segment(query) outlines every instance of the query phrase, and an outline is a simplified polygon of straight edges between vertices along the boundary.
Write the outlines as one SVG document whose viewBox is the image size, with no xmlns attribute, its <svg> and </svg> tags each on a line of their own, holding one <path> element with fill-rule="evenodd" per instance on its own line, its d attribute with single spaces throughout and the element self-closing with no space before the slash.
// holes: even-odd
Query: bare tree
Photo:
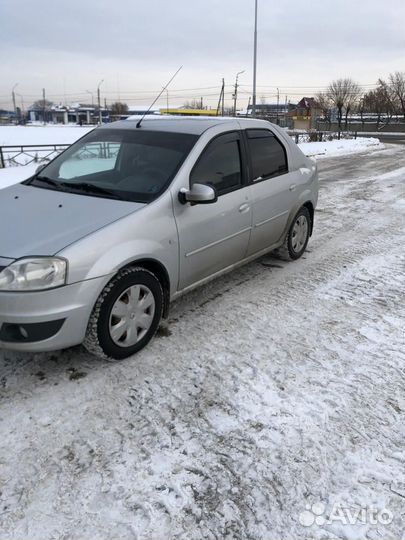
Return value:
<svg viewBox="0 0 405 540">
<path fill-rule="evenodd" d="M 330 129 L 331 121 L 331 102 L 328 96 L 324 93 L 317 93 L 315 97 L 316 104 L 318 108 L 322 111 L 322 114 L 324 118 L 328 123 Z"/>
<path fill-rule="evenodd" d="M 338 117 L 338 123 L 339 131 L 341 130 L 343 113 L 345 109 L 346 115 L 346 128 L 347 126 L 347 118 L 348 114 L 358 99 L 361 93 L 361 90 L 358 84 L 350 78 L 343 79 L 339 79 L 331 82 L 326 90 L 326 94 L 333 106 L 337 107 Z"/>
<path fill-rule="evenodd" d="M 125 115 L 128 113 L 128 105 L 124 103 L 120 102 L 115 102 L 111 104 L 110 109 L 112 116 L 116 116 Z"/>
<path fill-rule="evenodd" d="M 54 104 L 53 102 L 46 99 L 45 100 L 41 99 L 36 101 L 35 101 L 30 108 L 33 109 L 49 110 Z"/>
<path fill-rule="evenodd" d="M 345 106 L 345 130 L 347 130 L 348 124 L 348 117 L 350 113 L 354 110 L 358 103 L 362 94 L 362 90 L 358 84 L 352 82 L 348 95 Z"/>
<path fill-rule="evenodd" d="M 194 99 L 190 101 L 186 101 L 183 106 L 184 108 L 189 109 L 196 109 L 200 110 L 204 109 L 203 103 L 201 97 L 201 100 L 197 99 Z"/>
<path fill-rule="evenodd" d="M 389 75 L 389 87 L 393 100 L 395 100 L 400 111 L 405 120 L 405 72 L 396 72 Z"/>
<path fill-rule="evenodd" d="M 394 105 L 388 86 L 385 82 L 380 80 L 376 89 L 370 91 L 363 96 L 362 100 L 364 112 L 372 113 L 377 115 L 377 130 L 389 124 L 395 109 Z M 383 117 L 385 121 L 384 124 L 380 127 Z"/>
</svg>

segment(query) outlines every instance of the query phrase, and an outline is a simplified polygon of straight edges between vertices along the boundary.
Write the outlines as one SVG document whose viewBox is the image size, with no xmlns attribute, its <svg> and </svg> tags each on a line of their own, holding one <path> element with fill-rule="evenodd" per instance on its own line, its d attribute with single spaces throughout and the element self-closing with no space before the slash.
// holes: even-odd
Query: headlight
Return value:
<svg viewBox="0 0 405 540">
<path fill-rule="evenodd" d="M 39 257 L 37 258 L 27 258 L 16 261 L 4 269 L 0 274 L 0 290 L 5 291 L 31 291 L 48 289 L 60 286 L 65 284 L 67 267 L 67 263 L 64 259 L 52 257 Z"/>
</svg>

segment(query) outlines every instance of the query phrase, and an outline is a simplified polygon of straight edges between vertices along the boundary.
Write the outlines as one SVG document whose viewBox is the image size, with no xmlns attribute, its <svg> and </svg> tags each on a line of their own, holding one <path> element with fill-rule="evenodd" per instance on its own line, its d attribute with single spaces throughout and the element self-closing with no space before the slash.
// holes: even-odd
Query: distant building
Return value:
<svg viewBox="0 0 405 540">
<path fill-rule="evenodd" d="M 93 106 L 78 103 L 67 106 L 61 105 L 53 105 L 44 109 L 40 107 L 30 107 L 27 112 L 28 121 L 33 122 L 43 122 L 59 124 L 67 124 L 71 123 L 80 124 L 97 124 L 99 120 L 99 113 L 97 108 Z M 107 109 L 101 108 L 102 122 L 109 122 L 109 113 Z"/>
<path fill-rule="evenodd" d="M 142 106 L 139 105 L 135 106 L 128 106 L 128 114 L 124 116 L 140 115 L 138 116 L 149 115 L 160 114 L 160 112 L 158 108 L 152 108 L 149 110 L 150 105 L 146 106 Z"/>
<path fill-rule="evenodd" d="M 281 103 L 277 104 L 271 103 L 267 103 L 263 104 L 256 104 L 255 109 L 256 117 L 261 119 L 265 119 L 282 127 L 290 127 L 288 123 L 288 113 L 290 109 L 293 105 L 289 103 Z M 249 104 L 245 112 L 241 111 L 238 114 L 238 116 L 246 116 L 248 117 L 252 115 L 252 106 L 253 105 Z"/>
<path fill-rule="evenodd" d="M 11 122 L 15 121 L 16 116 L 14 112 L 15 111 L 10 111 L 2 109 L 0 109 L 0 124 L 7 124 Z"/>
<path fill-rule="evenodd" d="M 288 114 L 289 118 L 293 121 L 293 128 L 307 131 L 312 129 L 316 129 L 316 120 L 322 113 L 321 109 L 317 105 L 315 98 L 311 97 L 303 97 L 298 103 L 295 107 L 291 108 Z"/>
<path fill-rule="evenodd" d="M 217 109 L 197 109 L 183 108 L 160 108 L 160 114 L 164 115 L 197 116 L 217 116 Z"/>
</svg>

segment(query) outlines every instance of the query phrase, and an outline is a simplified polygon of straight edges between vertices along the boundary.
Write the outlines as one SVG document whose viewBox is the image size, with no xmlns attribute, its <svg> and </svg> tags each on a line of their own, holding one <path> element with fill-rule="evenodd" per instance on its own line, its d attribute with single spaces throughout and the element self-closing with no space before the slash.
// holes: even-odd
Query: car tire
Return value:
<svg viewBox="0 0 405 540">
<path fill-rule="evenodd" d="M 157 277 L 151 272 L 141 267 L 130 267 L 122 270 L 107 284 L 99 296 L 91 314 L 83 344 L 89 352 L 99 357 L 111 360 L 118 360 L 126 358 L 141 350 L 150 341 L 157 331 L 163 313 L 164 296 L 161 284 Z"/>
<path fill-rule="evenodd" d="M 296 260 L 302 256 L 307 246 L 311 231 L 311 217 L 307 208 L 303 205 L 295 216 L 291 224 L 282 246 L 275 250 L 275 255 L 284 260 Z"/>
</svg>

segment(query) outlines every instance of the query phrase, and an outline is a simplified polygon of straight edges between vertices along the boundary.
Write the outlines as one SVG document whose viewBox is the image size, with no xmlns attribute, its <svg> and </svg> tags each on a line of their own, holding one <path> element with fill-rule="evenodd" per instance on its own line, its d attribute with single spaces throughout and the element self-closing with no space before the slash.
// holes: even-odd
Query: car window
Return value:
<svg viewBox="0 0 405 540">
<path fill-rule="evenodd" d="M 102 141 L 104 142 L 92 142 L 78 148 L 61 166 L 59 170 L 59 178 L 64 179 L 77 178 L 91 174 L 104 171 L 110 171 L 114 169 L 121 144 L 116 142 Z"/>
<path fill-rule="evenodd" d="M 193 170 L 190 176 L 190 184 L 199 183 L 214 186 L 219 196 L 234 190 L 242 185 L 241 162 L 239 142 L 237 138 L 237 134 L 226 134 L 226 135 L 218 137 L 207 146 Z"/>
<path fill-rule="evenodd" d="M 286 152 L 284 147 L 274 135 L 273 133 L 267 130 L 247 130 L 248 144 L 250 152 L 252 167 L 252 175 L 253 180 L 260 179 L 265 179 L 277 176 L 288 172 Z"/>
<path fill-rule="evenodd" d="M 159 196 L 170 183 L 197 140 L 198 135 L 130 128 L 131 123 L 127 129 L 104 128 L 96 129 L 75 143 L 51 162 L 39 173 L 30 180 L 31 185 L 49 189 L 72 190 L 99 196 L 108 196 L 136 202 L 150 202 Z"/>
</svg>

